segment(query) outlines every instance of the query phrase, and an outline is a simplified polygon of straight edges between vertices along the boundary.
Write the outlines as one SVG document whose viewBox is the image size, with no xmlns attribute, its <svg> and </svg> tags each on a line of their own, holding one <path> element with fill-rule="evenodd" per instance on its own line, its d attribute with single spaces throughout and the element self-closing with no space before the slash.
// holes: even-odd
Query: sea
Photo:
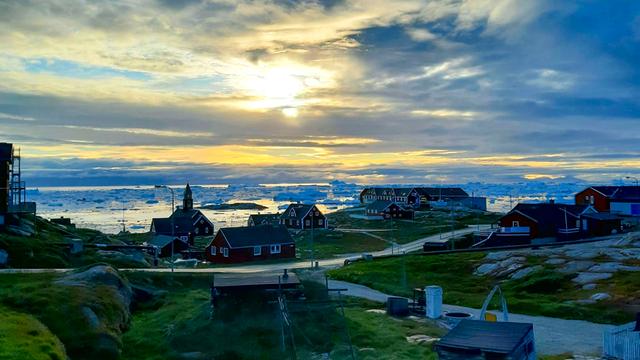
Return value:
<svg viewBox="0 0 640 360">
<path fill-rule="evenodd" d="M 123 230 L 136 233 L 148 231 L 153 217 L 168 217 L 171 212 L 171 193 L 169 189 L 133 185 L 108 187 L 103 186 L 87 187 L 40 187 L 27 190 L 27 200 L 37 202 L 39 215 L 48 218 L 68 217 L 79 227 L 94 229 L 107 233 L 117 233 Z M 250 214 L 282 212 L 291 202 L 314 203 L 325 213 L 359 205 L 359 193 L 367 185 L 333 181 L 329 183 L 301 184 L 237 184 L 191 185 L 195 207 L 227 203 L 250 202 L 265 206 L 264 210 L 200 210 L 214 223 L 215 228 L 245 226 Z M 573 194 L 586 186 L 582 184 L 572 183 L 561 183 L 527 182 L 512 184 L 497 184 L 475 183 L 442 185 L 424 184 L 418 186 L 460 186 L 472 195 L 487 197 L 488 211 L 505 212 L 519 202 L 547 201 L 552 198 L 561 203 L 572 203 Z M 182 204 L 184 185 L 170 185 L 175 192 L 175 202 L 177 206 Z M 415 185 L 407 184 L 392 184 L 376 186 L 410 187 Z"/>
</svg>

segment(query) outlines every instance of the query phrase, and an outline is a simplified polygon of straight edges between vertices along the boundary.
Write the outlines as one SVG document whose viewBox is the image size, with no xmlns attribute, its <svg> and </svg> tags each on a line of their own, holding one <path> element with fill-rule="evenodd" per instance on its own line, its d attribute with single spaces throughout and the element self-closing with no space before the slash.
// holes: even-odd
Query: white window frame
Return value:
<svg viewBox="0 0 640 360">
<path fill-rule="evenodd" d="M 512 221 L 512 227 L 520 227 L 520 225 L 519 221 Z"/>
<path fill-rule="evenodd" d="M 254 246 L 253 251 L 253 255 L 255 256 L 259 256 L 261 255 L 261 251 L 262 247 L 260 246 Z"/>
<path fill-rule="evenodd" d="M 270 245 L 270 254 L 277 254 L 281 253 L 281 245 L 279 244 L 272 244 L 274 245 Z"/>
<path fill-rule="evenodd" d="M 217 250 L 216 246 L 211 246 L 210 251 L 210 255 L 215 256 L 217 254 Z"/>
<path fill-rule="evenodd" d="M 325 220 L 322 219 L 318 219 L 318 225 L 323 226 L 324 225 L 323 221 Z"/>
<path fill-rule="evenodd" d="M 305 219 L 305 226 L 310 226 L 311 224 L 309 219 Z"/>
<path fill-rule="evenodd" d="M 225 247 L 226 248 L 222 248 L 223 256 L 223 257 L 228 258 L 229 256 L 229 249 Z"/>
</svg>

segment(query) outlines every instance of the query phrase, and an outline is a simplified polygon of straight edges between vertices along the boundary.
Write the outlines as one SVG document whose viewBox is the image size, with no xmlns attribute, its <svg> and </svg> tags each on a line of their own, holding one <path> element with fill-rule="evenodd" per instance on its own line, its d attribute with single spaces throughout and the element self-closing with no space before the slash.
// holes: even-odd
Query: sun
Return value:
<svg viewBox="0 0 640 360">
<path fill-rule="evenodd" d="M 290 118 L 294 118 L 298 116 L 299 112 L 297 108 L 293 107 L 286 107 L 288 108 L 283 108 L 282 111 L 283 115 Z"/>
<path fill-rule="evenodd" d="M 326 87 L 330 84 L 330 74 L 324 70 L 291 62 L 274 65 L 262 64 L 251 68 L 240 83 L 243 93 L 249 96 L 251 100 L 244 102 L 243 108 L 255 111 L 279 110 L 286 118 L 295 118 L 299 116 L 301 107 L 313 102 L 309 97 L 314 89 Z"/>
</svg>

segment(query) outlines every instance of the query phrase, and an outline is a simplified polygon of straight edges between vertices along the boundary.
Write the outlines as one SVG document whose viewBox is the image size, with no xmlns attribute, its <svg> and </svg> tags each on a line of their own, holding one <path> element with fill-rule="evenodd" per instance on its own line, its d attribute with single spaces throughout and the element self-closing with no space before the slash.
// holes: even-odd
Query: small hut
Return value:
<svg viewBox="0 0 640 360">
<path fill-rule="evenodd" d="M 536 360 L 533 329 L 533 325 L 526 323 L 504 322 L 493 322 L 478 320 L 463 320 L 435 345 L 440 360 L 480 360 L 493 359 L 516 360 Z"/>
</svg>

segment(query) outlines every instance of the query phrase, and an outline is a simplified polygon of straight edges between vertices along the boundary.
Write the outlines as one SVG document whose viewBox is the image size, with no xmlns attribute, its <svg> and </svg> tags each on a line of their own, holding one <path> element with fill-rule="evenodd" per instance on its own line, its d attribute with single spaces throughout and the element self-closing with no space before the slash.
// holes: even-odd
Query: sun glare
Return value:
<svg viewBox="0 0 640 360">
<path fill-rule="evenodd" d="M 294 118 L 299 115 L 300 107 L 313 101 L 306 97 L 312 89 L 330 86 L 331 75 L 324 70 L 293 63 L 272 66 L 262 65 L 254 68 L 242 83 L 242 90 L 254 99 L 243 104 L 246 109 L 262 111 L 269 110 L 280 110 L 285 117 Z"/>
<path fill-rule="evenodd" d="M 297 117 L 299 113 L 298 109 L 294 107 L 290 107 L 288 108 L 284 108 L 283 107 L 282 112 L 286 117 L 293 118 Z"/>
</svg>

